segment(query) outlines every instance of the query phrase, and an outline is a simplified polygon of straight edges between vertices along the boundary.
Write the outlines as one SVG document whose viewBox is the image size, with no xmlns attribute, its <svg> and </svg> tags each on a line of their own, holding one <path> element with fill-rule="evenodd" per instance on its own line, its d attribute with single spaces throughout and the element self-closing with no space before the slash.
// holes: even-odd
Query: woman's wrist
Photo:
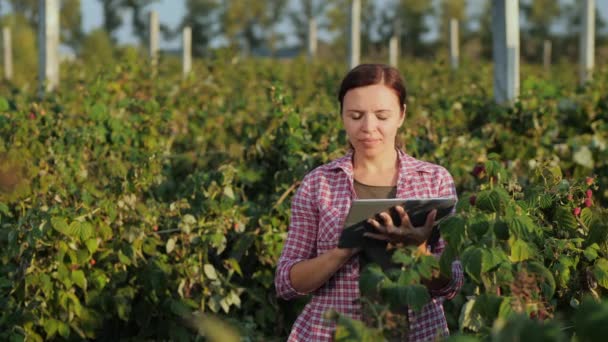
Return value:
<svg viewBox="0 0 608 342">
<path fill-rule="evenodd" d="M 360 251 L 360 249 L 356 248 L 341 248 L 337 247 L 332 250 L 332 251 L 335 257 L 345 262 L 349 259 L 354 255 Z"/>
</svg>

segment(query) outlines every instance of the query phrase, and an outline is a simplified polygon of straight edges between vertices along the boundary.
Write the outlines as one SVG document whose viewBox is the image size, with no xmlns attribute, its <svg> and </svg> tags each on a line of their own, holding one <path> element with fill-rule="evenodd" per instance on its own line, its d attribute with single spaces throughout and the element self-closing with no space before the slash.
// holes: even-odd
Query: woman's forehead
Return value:
<svg viewBox="0 0 608 342">
<path fill-rule="evenodd" d="M 382 84 L 381 84 L 352 88 L 345 94 L 344 101 L 345 107 L 359 106 L 363 105 L 368 106 L 384 107 L 399 106 L 399 100 L 395 91 L 389 87 Z"/>
</svg>

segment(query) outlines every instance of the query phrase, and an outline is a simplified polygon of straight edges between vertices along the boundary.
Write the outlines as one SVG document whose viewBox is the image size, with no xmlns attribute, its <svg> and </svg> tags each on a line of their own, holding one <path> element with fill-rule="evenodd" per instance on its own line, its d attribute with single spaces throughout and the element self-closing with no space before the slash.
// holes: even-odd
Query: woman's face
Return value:
<svg viewBox="0 0 608 342">
<path fill-rule="evenodd" d="M 352 88 L 344 95 L 343 102 L 342 118 L 347 135 L 356 152 L 368 157 L 372 157 L 395 148 L 395 139 L 398 128 L 402 125 L 405 115 L 405 108 L 401 108 L 398 97 L 394 90 L 381 84 Z"/>
</svg>

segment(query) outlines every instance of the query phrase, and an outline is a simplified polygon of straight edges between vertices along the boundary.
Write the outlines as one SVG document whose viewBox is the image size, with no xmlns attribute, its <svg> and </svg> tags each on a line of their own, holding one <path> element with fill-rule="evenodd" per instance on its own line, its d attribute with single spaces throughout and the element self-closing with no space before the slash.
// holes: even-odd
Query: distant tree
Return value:
<svg viewBox="0 0 608 342">
<path fill-rule="evenodd" d="M 37 75 L 35 71 L 38 69 L 37 40 L 37 36 L 36 32 L 27 18 L 21 14 L 17 13 L 12 13 L 2 17 L 1 26 L 11 27 L 13 46 L 14 80 L 16 84 L 22 85 L 29 84 L 33 85 L 36 80 Z"/>
<path fill-rule="evenodd" d="M 149 35 L 149 11 L 146 11 L 146 7 L 160 0 L 122 0 L 121 4 L 122 8 L 131 11 L 131 21 L 133 32 L 138 39 L 141 44 L 145 44 L 147 42 Z M 163 31 L 167 33 L 168 29 L 166 25 L 160 24 L 162 32 Z"/>
<path fill-rule="evenodd" d="M 308 39 L 308 35 L 309 21 L 313 18 L 317 20 L 317 26 L 320 27 L 322 23 L 322 16 L 328 4 L 328 2 L 324 0 L 299 0 L 299 5 L 298 9 L 290 11 L 288 14 L 289 19 L 293 27 L 300 46 L 306 46 Z"/>
<path fill-rule="evenodd" d="M 231 46 L 241 47 L 247 52 L 266 46 L 273 52 L 284 37 L 282 34 L 276 31 L 276 26 L 283 17 L 286 10 L 287 0 L 225 0 L 221 13 L 221 30 Z"/>
<path fill-rule="evenodd" d="M 194 56 L 201 56 L 205 54 L 212 39 L 219 34 L 219 28 L 217 24 L 217 18 L 220 5 L 220 0 L 186 0 L 186 14 L 178 28 L 178 31 L 174 33 L 174 36 L 181 34 L 181 29 L 186 26 L 190 26 L 192 31 L 192 48 Z"/>
<path fill-rule="evenodd" d="M 98 0 L 102 6 L 103 18 L 103 26 L 111 40 L 115 42 L 114 32 L 123 24 L 121 13 L 121 2 L 124 0 Z"/>
<path fill-rule="evenodd" d="M 335 54 L 335 58 L 346 58 L 349 41 L 350 19 L 350 11 L 352 0 L 328 0 L 329 8 L 327 12 L 327 25 L 324 27 L 332 34 L 333 38 L 331 42 L 331 51 Z M 377 5 L 375 1 L 371 0 L 361 0 L 361 44 L 362 54 L 375 54 L 369 49 L 375 49 L 378 43 L 383 40 L 383 37 L 378 35 L 378 17 L 380 13 L 377 9 Z"/>
<path fill-rule="evenodd" d="M 113 60 L 113 43 L 109 35 L 103 28 L 99 28 L 90 32 L 85 36 L 83 41 L 80 55 L 85 64 L 95 66 L 101 66 L 111 64 Z"/>
<path fill-rule="evenodd" d="M 80 7 L 80 0 L 60 0 L 60 42 L 77 50 L 79 42 L 82 38 L 82 23 Z M 8 0 L 13 13 L 25 20 L 20 20 L 23 24 L 27 24 L 35 33 L 38 29 L 39 17 L 39 10 L 40 0 Z"/>
<path fill-rule="evenodd" d="M 450 26 L 450 20 L 453 18 L 457 19 L 459 23 L 459 32 L 461 41 L 465 35 L 466 21 L 466 10 L 467 0 L 441 0 L 440 7 L 440 30 L 439 41 L 442 46 L 446 46 L 449 42 Z"/>
<path fill-rule="evenodd" d="M 491 60 L 492 58 L 493 41 L 492 36 L 492 1 L 485 1 L 483 9 L 479 15 L 478 14 L 479 29 L 476 35 L 479 39 L 480 43 L 480 54 L 484 59 Z"/>
<path fill-rule="evenodd" d="M 7 2 L 9 3 L 13 13 L 18 14 L 25 18 L 27 22 L 31 27 L 35 29 L 37 28 L 39 8 L 39 0 L 8 0 Z"/>
<path fill-rule="evenodd" d="M 422 0 L 399 0 L 386 7 L 380 15 L 382 24 L 379 31 L 380 35 L 384 39 L 396 31 L 400 38 L 399 42 L 403 52 L 408 55 L 419 56 L 427 54 L 429 49 L 427 48 L 422 39 L 423 35 L 429 32 L 430 30 L 426 21 L 428 17 L 432 16 L 435 12 L 432 1 Z"/>
<path fill-rule="evenodd" d="M 520 9 L 523 18 L 521 28 L 522 47 L 521 52 L 524 58 L 539 63 L 542 59 L 543 42 L 547 39 L 552 39 L 551 27 L 560 16 L 562 9 L 558 0 L 527 0 L 520 3 Z"/>
<path fill-rule="evenodd" d="M 73 49 L 77 51 L 81 44 L 84 37 L 84 34 L 82 30 L 82 20 L 80 0 L 62 0 L 60 5 L 60 32 L 61 36 L 60 39 L 61 43 L 69 46 Z"/>
<path fill-rule="evenodd" d="M 563 51 L 562 57 L 567 56 L 572 63 L 578 61 L 579 55 L 579 46 L 582 17 L 582 2 L 578 1 L 573 3 L 564 4 L 562 11 L 562 22 L 567 28 L 567 29 L 564 35 L 558 39 L 558 46 L 553 49 L 556 51 Z M 596 37 L 606 26 L 606 20 L 602 17 L 600 12 L 596 7 L 595 16 L 595 25 Z"/>
</svg>

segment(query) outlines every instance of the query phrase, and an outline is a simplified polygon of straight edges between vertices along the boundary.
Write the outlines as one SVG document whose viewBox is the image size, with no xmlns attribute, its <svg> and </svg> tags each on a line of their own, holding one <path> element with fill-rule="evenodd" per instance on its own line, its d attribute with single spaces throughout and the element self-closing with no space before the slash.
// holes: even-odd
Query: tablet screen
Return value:
<svg viewBox="0 0 608 342">
<path fill-rule="evenodd" d="M 338 246 L 341 248 L 361 247 L 364 240 L 363 234 L 366 232 L 375 232 L 375 230 L 366 220 L 384 211 L 388 211 L 395 206 L 399 205 L 403 206 L 407 213 L 413 226 L 418 227 L 423 226 L 430 211 L 437 208 L 437 214 L 435 220 L 436 224 L 444 218 L 448 216 L 453 212 L 456 202 L 456 198 L 445 198 L 410 199 L 358 199 L 353 201 L 345 222 Z"/>
</svg>

